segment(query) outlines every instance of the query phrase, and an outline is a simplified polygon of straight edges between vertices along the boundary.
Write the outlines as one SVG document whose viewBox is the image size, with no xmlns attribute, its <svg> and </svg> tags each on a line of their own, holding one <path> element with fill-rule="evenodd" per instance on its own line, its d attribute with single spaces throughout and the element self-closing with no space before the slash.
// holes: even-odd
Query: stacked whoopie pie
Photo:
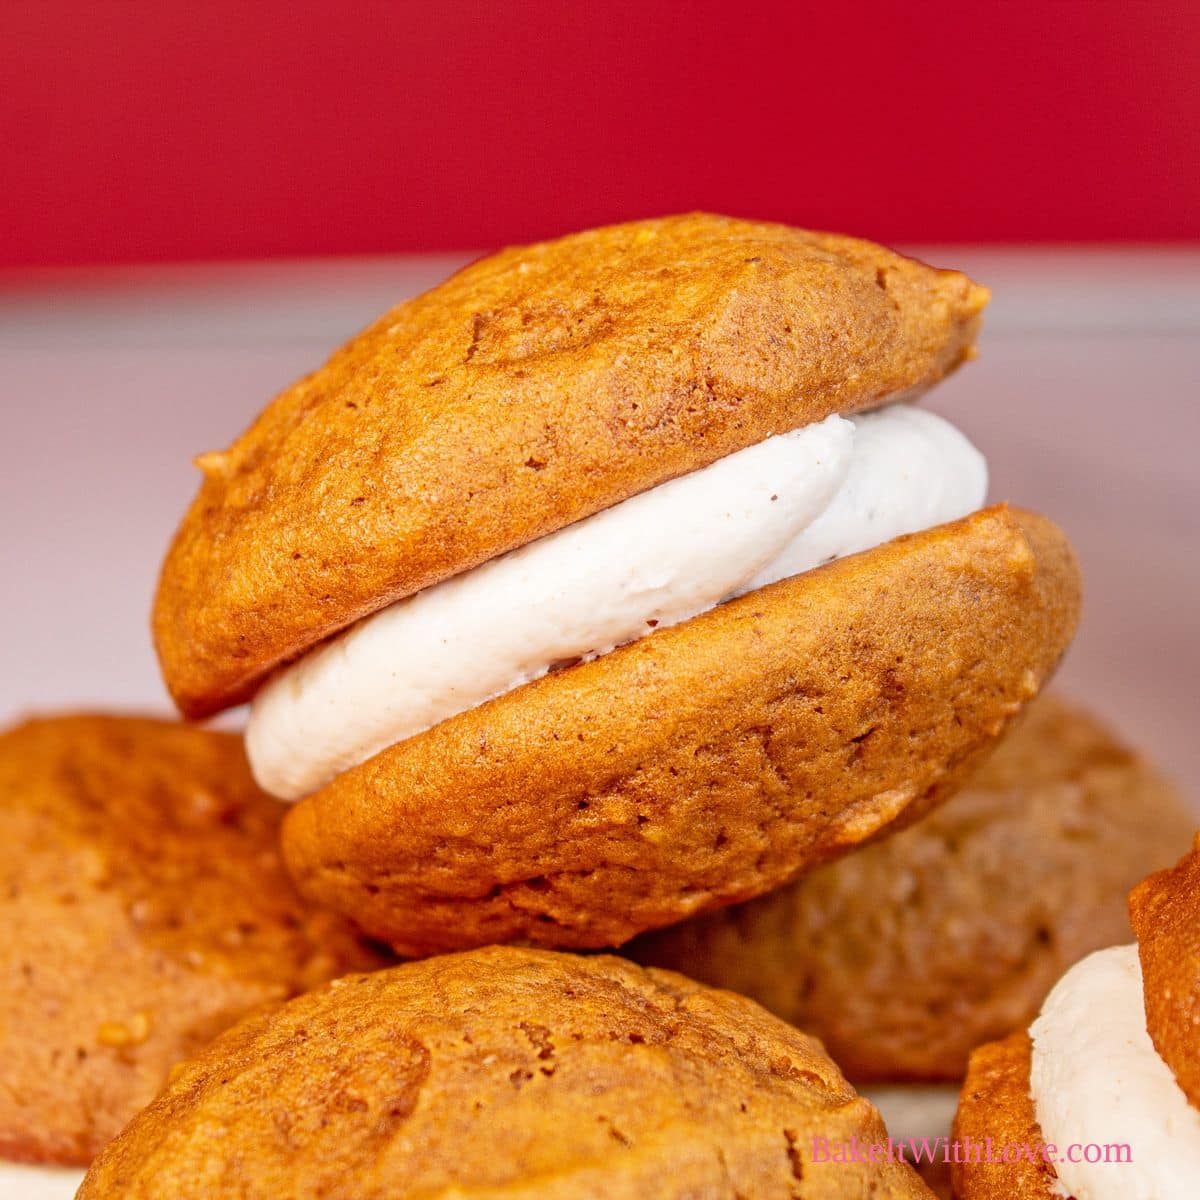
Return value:
<svg viewBox="0 0 1200 1200">
<path fill-rule="evenodd" d="M 199 458 L 205 479 L 163 566 L 153 621 L 165 681 L 184 714 L 198 718 L 249 698 L 248 756 L 263 788 L 296 804 L 283 825 L 284 854 L 300 888 L 411 957 L 513 940 L 561 949 L 614 946 L 645 930 L 774 889 L 807 868 L 930 811 L 961 783 L 1053 670 L 1076 625 L 1080 583 L 1068 542 L 1045 518 L 1001 506 L 982 510 L 987 472 L 980 454 L 948 423 L 907 403 L 970 356 L 988 293 L 967 279 L 850 238 L 701 214 L 610 227 L 489 256 L 387 314 L 273 402 L 228 450 Z"/>
<path fill-rule="evenodd" d="M 1192 1200 L 1200 1186 L 1200 838 L 1191 852 L 1172 868 L 1155 873 L 1133 889 L 1128 901 L 1137 943 L 1099 951 L 1070 969 L 1057 985 L 1029 1030 L 981 1047 L 972 1056 L 955 1123 L 955 1135 L 965 1147 L 952 1169 L 956 1195 L 962 1200 L 1071 1197 L 1081 1200 Z M 1035 1154 L 1005 1156 L 1008 1145 L 1039 1147 Z"/>
<path fill-rule="evenodd" d="M 79 1194 L 90 1200 L 454 1197 L 902 1197 L 931 1195 L 907 1164 L 845 1149 L 882 1144 L 887 1131 L 817 1042 L 747 1000 L 626 959 L 558 952 L 603 947 L 782 886 L 806 870 L 930 813 L 969 777 L 1054 670 L 1078 619 L 1079 574 L 1065 537 L 1042 516 L 985 503 L 986 464 L 958 430 L 909 402 L 972 355 L 986 292 L 959 273 L 935 270 L 860 240 L 694 214 L 622 225 L 495 254 L 393 310 L 274 401 L 230 448 L 198 459 L 205 478 L 164 563 L 153 621 L 164 678 L 183 713 L 196 719 L 251 700 L 245 748 L 258 784 L 293 805 L 281 823 L 282 854 L 299 890 L 418 962 L 339 979 L 245 1020 L 199 1052 L 98 1157 Z"/>
</svg>

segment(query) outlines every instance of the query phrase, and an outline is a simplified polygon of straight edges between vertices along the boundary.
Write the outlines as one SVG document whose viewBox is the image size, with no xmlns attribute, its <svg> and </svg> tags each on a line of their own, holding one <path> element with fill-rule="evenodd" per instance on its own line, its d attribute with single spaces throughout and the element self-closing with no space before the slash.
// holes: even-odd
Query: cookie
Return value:
<svg viewBox="0 0 1200 1200">
<path fill-rule="evenodd" d="M 1045 1143 L 1029 1092 L 1031 1042 L 1023 1029 L 998 1042 L 983 1045 L 974 1051 L 962 1090 L 952 1136 L 959 1146 L 990 1148 L 993 1158 L 998 1152 L 1002 1161 L 959 1162 L 951 1164 L 951 1178 L 954 1197 L 961 1200 L 1061 1200 L 1055 1169 L 1040 1156 L 1013 1155 L 1010 1162 L 1003 1161 L 1003 1151 L 1007 1146 L 1036 1147 Z"/>
<path fill-rule="evenodd" d="M 411 957 L 505 940 L 574 948 L 617 946 L 637 933 L 768 891 L 896 823 L 917 818 L 954 791 L 1052 671 L 1077 619 L 1078 573 L 1062 533 L 1041 517 L 1000 508 L 906 538 L 767 587 L 588 662 L 535 681 L 385 750 L 297 805 L 283 824 L 284 855 L 301 889 Z"/>
<path fill-rule="evenodd" d="M 165 559 L 155 606 L 154 631 L 165 680 L 184 713 L 197 717 L 248 698 L 269 671 L 377 609 L 641 492 L 778 433 L 920 391 L 970 356 L 987 292 L 956 272 L 937 271 L 861 240 L 694 213 L 609 227 L 489 256 L 386 314 L 316 371 L 281 394 L 228 450 L 200 457 L 205 480 Z"/>
<path fill-rule="evenodd" d="M 819 1045 L 738 996 L 610 957 L 582 958 L 542 951 L 490 948 L 345 978 L 237 1026 L 176 1073 L 168 1087 L 95 1162 L 79 1194 L 80 1200 L 233 1197 L 248 1200 L 301 1196 L 371 1200 L 440 1195 L 550 1200 L 743 1196 L 777 1198 L 929 1197 L 911 1169 L 896 1162 L 827 1162 L 814 1139 L 884 1145 L 887 1136 L 873 1107 L 857 1097 Z"/>
<path fill-rule="evenodd" d="M 1144 980 L 1147 1027 L 1157 1052 L 1170 1067 L 1193 1106 L 1200 1107 L 1200 835 L 1193 850 L 1175 866 L 1149 877 L 1133 890 L 1129 902 Z"/>
<path fill-rule="evenodd" d="M 677 969 L 697 979 L 748 994 L 778 1015 L 818 1036 L 851 1080 L 892 1082 L 961 1081 L 971 1048 L 1029 1026 L 1054 982 L 1074 963 L 1097 948 L 1129 941 L 1126 893 L 1149 872 L 1173 860 L 1189 842 L 1195 820 L 1175 790 L 1153 767 L 1078 706 L 1050 694 L 1035 701 L 1015 729 L 950 802 L 912 827 L 746 905 L 716 911 L 632 943 L 628 950 L 638 961 Z"/>
<path fill-rule="evenodd" d="M 382 961 L 344 921 L 301 902 L 285 874 L 275 845 L 281 808 L 252 784 L 238 736 L 159 721 L 95 715 L 30 720 L 0 735 L 0 1142 L 0 1159 L 33 1163 L 85 1165 L 160 1088 L 172 1067 L 245 1015 L 352 969 L 365 969 Z"/>
</svg>

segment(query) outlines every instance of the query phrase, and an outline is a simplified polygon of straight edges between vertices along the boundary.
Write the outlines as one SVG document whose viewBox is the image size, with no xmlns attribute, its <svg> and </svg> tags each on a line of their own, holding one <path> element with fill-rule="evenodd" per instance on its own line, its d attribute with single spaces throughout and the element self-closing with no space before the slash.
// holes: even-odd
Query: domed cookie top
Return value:
<svg viewBox="0 0 1200 1200">
<path fill-rule="evenodd" d="M 373 610 L 640 492 L 780 432 L 841 412 L 867 408 L 931 384 L 970 354 L 987 293 L 959 273 L 938 271 L 863 241 L 695 213 L 610 227 L 492 255 L 388 313 L 315 372 L 277 397 L 230 450 L 200 457 L 205 480 L 166 557 L 155 607 L 155 637 L 167 684 L 184 712 L 199 716 L 246 698 L 268 671 Z"/>
<path fill-rule="evenodd" d="M 1157 1052 L 1169 1066 L 1192 1105 L 1200 1108 L 1200 834 L 1194 849 L 1172 868 L 1153 875 L 1141 883 L 1130 895 L 1130 913 L 1136 934 L 1144 982 L 1144 997 L 1148 1030 Z"/>
<path fill-rule="evenodd" d="M 311 909 L 293 892 L 275 850 L 280 808 L 252 784 L 237 736 L 163 722 L 102 716 L 75 716 L 31 721 L 0 735 L 0 1057 L 0 1160 L 84 1164 L 159 1090 L 171 1067 L 246 1013 L 343 973 L 379 962 L 340 919 Z"/>
<path fill-rule="evenodd" d="M 763 1200 L 930 1196 L 912 1172 L 902 1164 L 813 1162 L 813 1137 L 881 1144 L 887 1136 L 875 1110 L 849 1087 L 817 1043 L 771 1017 L 746 999 L 612 958 L 582 958 L 538 951 L 491 948 L 344 979 L 266 1015 L 247 1020 L 178 1072 L 163 1094 L 98 1158 L 80 1193 L 81 1200 L 187 1200 L 219 1196 L 261 1200 L 298 1195 L 365 1200 L 458 1195 L 552 1200 L 745 1196 Z"/>
<path fill-rule="evenodd" d="M 1133 884 L 1176 856 L 1189 842 L 1195 819 L 1173 787 L 1141 757 L 1119 744 L 1105 727 L 1072 704 L 1050 695 L 1034 701 L 1023 720 L 948 804 L 906 831 L 802 877 L 794 884 L 748 904 L 716 911 L 655 934 L 630 947 L 633 956 L 751 996 L 785 1019 L 819 1037 L 851 1080 L 961 1080 L 971 1048 L 1029 1025 L 1062 972 L 1091 951 L 1130 940 L 1126 896 Z"/>
</svg>

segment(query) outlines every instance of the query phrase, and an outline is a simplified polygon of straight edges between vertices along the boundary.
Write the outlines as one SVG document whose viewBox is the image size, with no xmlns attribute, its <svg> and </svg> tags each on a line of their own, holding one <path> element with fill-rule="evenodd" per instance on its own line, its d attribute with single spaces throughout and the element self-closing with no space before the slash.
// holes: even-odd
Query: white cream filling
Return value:
<svg viewBox="0 0 1200 1200">
<path fill-rule="evenodd" d="M 1137 947 L 1129 945 L 1096 952 L 1069 970 L 1054 988 L 1030 1030 L 1033 1043 L 1030 1089 L 1044 1142 L 1057 1147 L 1056 1169 L 1062 1194 L 1081 1200 L 1194 1200 L 1200 1192 L 1200 1111 L 1191 1106 L 1168 1066 L 1157 1053 L 1147 1031 Z M 1069 1146 L 1103 1147 L 1129 1146 L 1132 1162 L 1102 1161 L 1094 1163 L 1066 1161 Z"/>
<path fill-rule="evenodd" d="M 772 438 L 639 495 L 397 603 L 363 620 L 273 677 L 254 699 L 246 734 L 247 753 L 259 784 L 282 799 L 298 799 L 383 749 L 547 673 L 558 662 L 589 658 L 712 608 L 722 600 L 898 536 L 963 516 L 983 504 L 987 473 L 983 458 L 959 431 L 928 411 L 898 405 L 853 418 L 836 417 Z"/>
<path fill-rule="evenodd" d="M 934 1151 L 936 1138 L 949 1138 L 959 1098 L 959 1088 L 950 1084 L 873 1084 L 858 1089 L 880 1112 L 891 1138 L 896 1142 L 928 1142 L 930 1150 Z"/>
<path fill-rule="evenodd" d="M 750 591 L 841 557 L 876 547 L 904 533 L 917 532 L 965 515 L 983 505 L 987 488 L 987 462 L 959 430 L 944 419 L 921 408 L 897 405 L 851 418 L 855 428 L 849 471 L 825 512 L 795 536 L 782 553 L 740 591 Z"/>
<path fill-rule="evenodd" d="M 0 1196 L 5 1200 L 72 1200 L 83 1180 L 86 1173 L 83 1169 L 40 1164 L 25 1164 L 0 1161 Z"/>
</svg>

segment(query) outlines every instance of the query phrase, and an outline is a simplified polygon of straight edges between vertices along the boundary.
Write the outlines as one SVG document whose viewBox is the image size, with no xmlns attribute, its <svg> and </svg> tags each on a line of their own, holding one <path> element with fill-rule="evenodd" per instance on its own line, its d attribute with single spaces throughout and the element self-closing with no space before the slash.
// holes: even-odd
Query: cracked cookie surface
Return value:
<svg viewBox="0 0 1200 1200">
<path fill-rule="evenodd" d="M 814 1162 L 812 1138 L 883 1144 L 887 1135 L 874 1108 L 856 1095 L 818 1044 L 741 997 L 610 957 L 583 958 L 543 951 L 489 948 L 343 979 L 236 1027 L 176 1074 L 168 1088 L 98 1159 L 79 1194 L 81 1200 L 209 1200 L 276 1200 L 283 1196 L 347 1200 L 454 1197 L 556 1200 L 736 1200 L 838 1200 L 871 1195 L 880 1200 L 931 1196 L 912 1171 L 900 1164 Z"/>
</svg>

